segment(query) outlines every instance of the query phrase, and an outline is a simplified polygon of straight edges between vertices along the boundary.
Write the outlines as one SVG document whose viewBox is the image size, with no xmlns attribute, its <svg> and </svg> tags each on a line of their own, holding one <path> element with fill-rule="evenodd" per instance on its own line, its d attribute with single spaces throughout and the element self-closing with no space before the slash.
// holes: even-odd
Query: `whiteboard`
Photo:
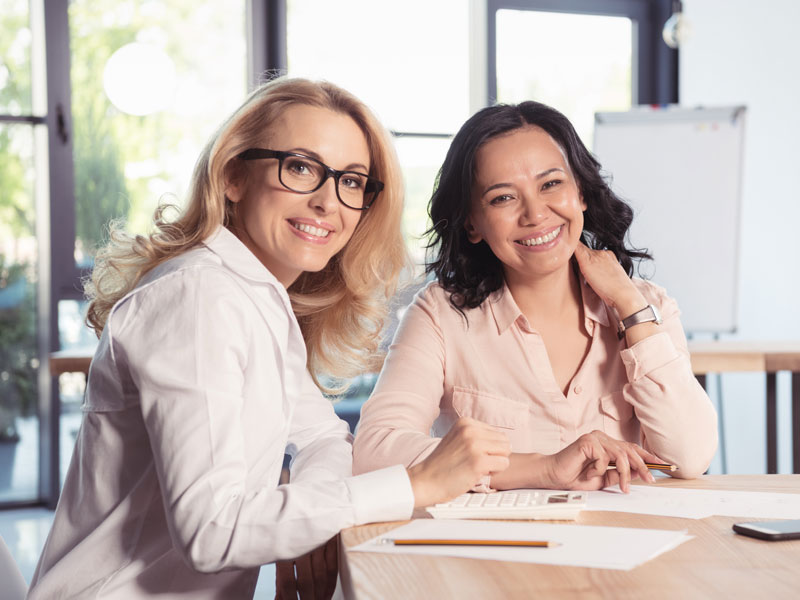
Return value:
<svg viewBox="0 0 800 600">
<path fill-rule="evenodd" d="M 594 152 L 606 175 L 610 176 L 612 189 L 634 209 L 634 219 L 629 234 L 629 243 L 636 248 L 648 248 L 655 261 L 641 268 L 653 282 L 665 287 L 669 295 L 677 300 L 682 313 L 681 319 L 686 332 L 734 332 L 737 325 L 737 313 L 741 188 L 745 107 L 705 108 L 683 108 L 671 105 L 663 107 L 639 107 L 627 112 L 602 112 L 595 115 Z"/>
</svg>

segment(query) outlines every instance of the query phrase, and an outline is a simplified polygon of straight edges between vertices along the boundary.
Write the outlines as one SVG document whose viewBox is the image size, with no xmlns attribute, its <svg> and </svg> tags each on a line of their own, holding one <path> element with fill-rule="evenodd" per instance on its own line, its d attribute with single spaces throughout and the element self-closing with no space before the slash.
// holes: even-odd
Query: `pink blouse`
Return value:
<svg viewBox="0 0 800 600">
<path fill-rule="evenodd" d="M 361 473 L 394 464 L 414 465 L 428 456 L 459 416 L 471 417 L 503 430 L 509 436 L 513 452 L 555 454 L 588 431 L 600 430 L 616 438 L 638 443 L 667 462 L 680 466 L 676 476 L 692 479 L 706 471 L 717 447 L 717 419 L 712 403 L 693 375 L 677 304 L 657 285 L 638 279 L 633 280 L 648 302 L 660 308 L 663 320 L 661 331 L 627 348 L 625 340 L 618 340 L 615 311 L 607 307 L 587 283 L 582 285 L 585 328 L 591 339 L 589 352 L 571 381 L 566 397 L 556 382 L 542 338 L 523 315 L 506 286 L 491 295 L 478 308 L 465 310 L 468 322 L 449 304 L 449 295 L 436 283 L 431 283 L 417 295 L 403 317 L 372 396 L 363 406 L 354 446 L 354 473 Z"/>
</svg>

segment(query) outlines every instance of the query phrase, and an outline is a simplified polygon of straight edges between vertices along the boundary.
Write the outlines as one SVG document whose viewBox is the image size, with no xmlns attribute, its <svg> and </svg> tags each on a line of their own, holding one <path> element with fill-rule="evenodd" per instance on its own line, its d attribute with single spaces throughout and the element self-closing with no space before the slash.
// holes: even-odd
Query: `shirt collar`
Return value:
<svg viewBox="0 0 800 600">
<path fill-rule="evenodd" d="M 514 300 L 507 286 L 504 281 L 502 288 L 490 294 L 488 300 L 489 306 L 495 321 L 499 334 L 503 333 L 520 317 L 527 322 L 524 316 Z"/>
<path fill-rule="evenodd" d="M 500 335 L 520 318 L 527 324 L 527 320 L 517 305 L 505 282 L 501 288 L 491 294 L 487 300 Z M 614 320 L 608 317 L 610 309 L 594 291 L 581 275 L 580 278 L 582 298 L 585 318 L 606 327 Z"/>
<path fill-rule="evenodd" d="M 609 311 L 611 310 L 602 300 L 581 275 L 580 279 L 585 318 L 607 327 L 612 322 L 609 318 Z"/>
<path fill-rule="evenodd" d="M 211 236 L 204 241 L 204 245 L 211 251 L 218 256 L 227 268 L 241 276 L 256 282 L 274 284 L 282 289 L 286 289 L 276 278 L 238 238 L 224 226 L 220 226 Z"/>
</svg>

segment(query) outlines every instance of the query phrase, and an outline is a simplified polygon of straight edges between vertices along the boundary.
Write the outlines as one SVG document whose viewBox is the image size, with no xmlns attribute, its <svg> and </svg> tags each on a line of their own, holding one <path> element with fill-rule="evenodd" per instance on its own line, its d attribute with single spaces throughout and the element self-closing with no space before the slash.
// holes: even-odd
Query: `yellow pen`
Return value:
<svg viewBox="0 0 800 600">
<path fill-rule="evenodd" d="M 415 545 L 448 545 L 471 546 L 497 546 L 520 547 L 533 547 L 540 548 L 554 547 L 560 545 L 559 543 L 550 541 L 510 540 L 448 539 L 400 539 L 382 538 L 381 543 L 390 543 L 396 546 Z"/>
<path fill-rule="evenodd" d="M 646 463 L 645 464 L 648 469 L 656 470 L 673 472 L 678 470 L 678 467 L 675 465 L 663 463 Z M 616 464 L 614 461 L 610 461 L 607 469 L 612 469 L 616 468 Z"/>
</svg>

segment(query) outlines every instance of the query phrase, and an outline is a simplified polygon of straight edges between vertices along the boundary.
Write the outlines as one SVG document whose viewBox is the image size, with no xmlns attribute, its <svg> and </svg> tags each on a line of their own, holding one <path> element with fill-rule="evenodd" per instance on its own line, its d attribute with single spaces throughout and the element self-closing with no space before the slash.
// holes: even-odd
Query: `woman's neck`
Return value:
<svg viewBox="0 0 800 600">
<path fill-rule="evenodd" d="M 537 323 L 556 320 L 580 307 L 582 301 L 579 277 L 571 262 L 564 268 L 554 272 L 539 276 L 520 276 L 520 274 L 506 274 L 506 283 L 517 305 L 531 324 L 535 327 Z"/>
</svg>

